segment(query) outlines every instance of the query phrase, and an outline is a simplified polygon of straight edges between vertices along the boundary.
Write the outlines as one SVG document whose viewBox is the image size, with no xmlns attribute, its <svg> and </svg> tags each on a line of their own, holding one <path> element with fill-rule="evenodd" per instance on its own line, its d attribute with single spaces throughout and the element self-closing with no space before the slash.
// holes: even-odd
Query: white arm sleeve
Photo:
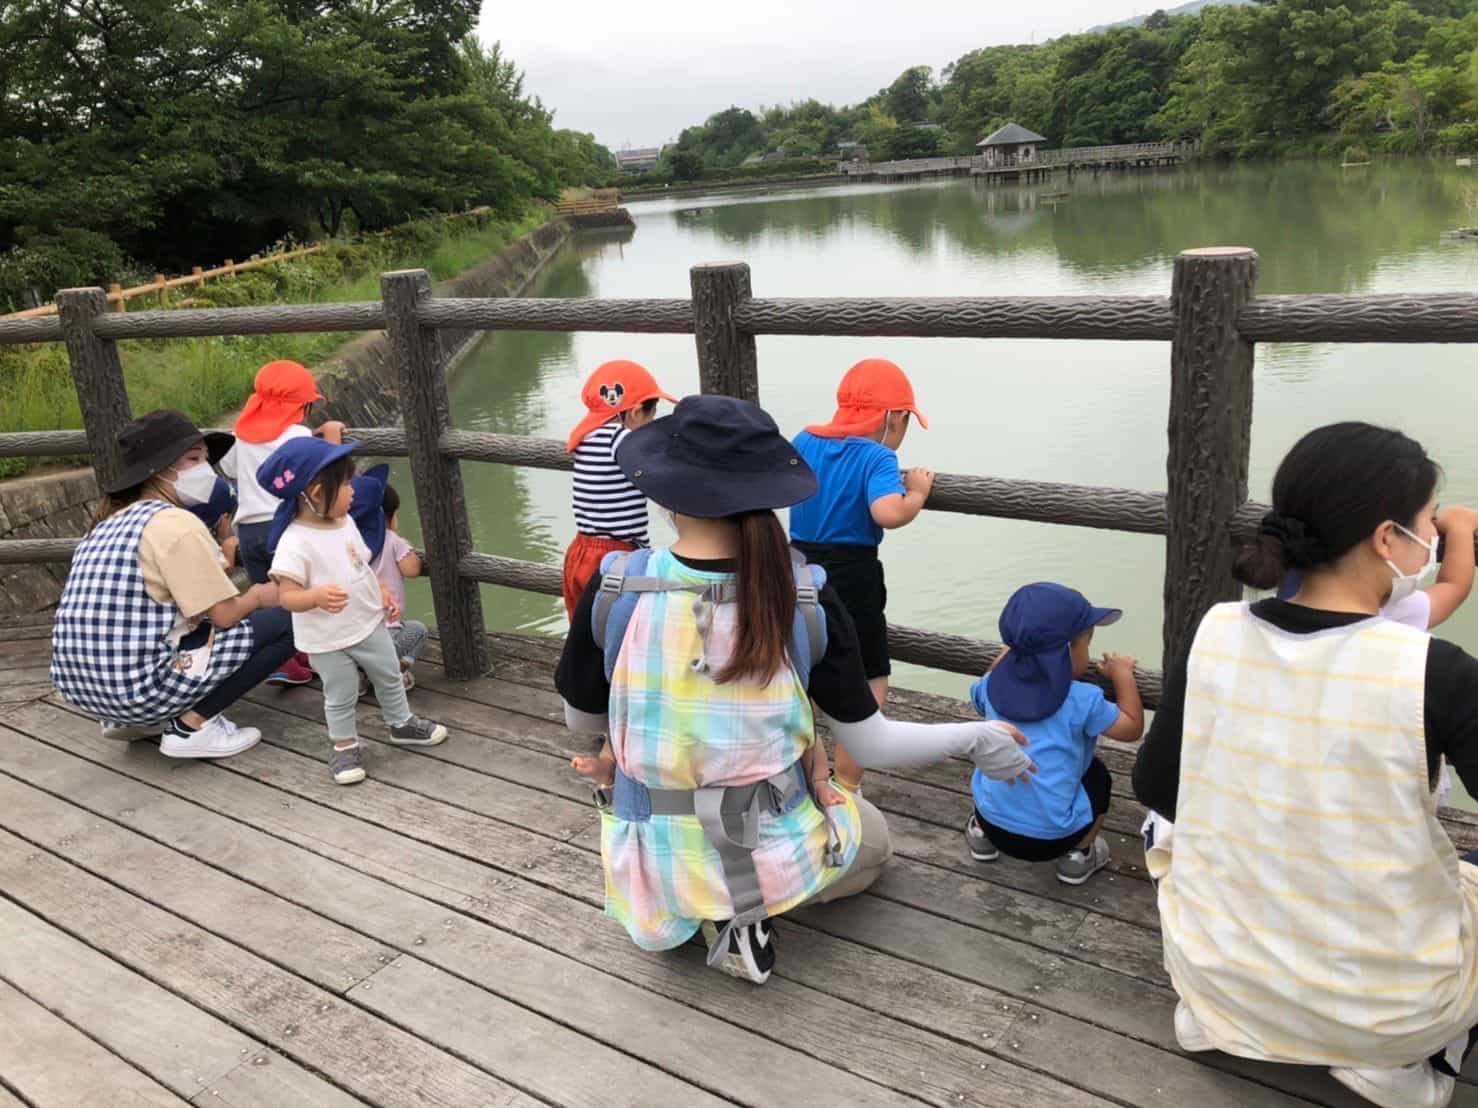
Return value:
<svg viewBox="0 0 1478 1108">
<path fill-rule="evenodd" d="M 1032 765 L 1030 757 L 1015 740 L 1009 727 L 1001 722 L 984 720 L 953 723 L 924 724 L 891 720 L 878 711 L 865 720 L 854 723 L 840 723 L 820 713 L 833 735 L 863 768 L 887 769 L 932 764 L 956 755 L 968 758 L 989 777 L 1000 780 L 1012 780 L 1026 772 Z"/>
<path fill-rule="evenodd" d="M 566 701 L 562 701 L 564 710 L 566 727 L 571 731 L 583 733 L 605 733 L 608 729 L 608 715 L 588 713 L 574 707 Z"/>
</svg>

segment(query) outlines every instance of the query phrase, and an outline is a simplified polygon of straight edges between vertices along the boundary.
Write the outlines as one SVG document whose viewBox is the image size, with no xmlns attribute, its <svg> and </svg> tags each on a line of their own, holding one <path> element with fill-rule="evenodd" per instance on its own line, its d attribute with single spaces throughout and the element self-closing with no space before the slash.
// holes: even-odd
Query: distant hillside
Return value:
<svg viewBox="0 0 1478 1108">
<path fill-rule="evenodd" d="M 1256 0 L 1192 0 L 1175 7 L 1169 7 L 1162 9 L 1170 16 L 1197 14 L 1203 9 L 1214 4 L 1237 5 L 1252 3 Z M 1154 9 L 1143 14 L 1118 22 L 1091 28 L 1089 33 L 1100 32 L 1108 29 L 1122 27 L 1137 27 L 1143 24 Z"/>
</svg>

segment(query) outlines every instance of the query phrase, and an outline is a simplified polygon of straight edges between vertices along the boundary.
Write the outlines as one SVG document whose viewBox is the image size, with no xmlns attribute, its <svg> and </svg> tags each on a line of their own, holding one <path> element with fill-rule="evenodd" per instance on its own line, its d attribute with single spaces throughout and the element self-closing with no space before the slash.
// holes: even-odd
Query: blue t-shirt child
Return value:
<svg viewBox="0 0 1478 1108">
<path fill-rule="evenodd" d="M 802 430 L 792 443 L 818 477 L 818 493 L 790 509 L 790 538 L 806 543 L 879 546 L 883 537 L 883 530 L 873 519 L 870 506 L 878 498 L 906 492 L 895 452 L 875 441 L 863 437 L 825 438 Z"/>
<path fill-rule="evenodd" d="M 1027 788 L 989 779 L 977 768 L 971 782 L 976 810 L 990 823 L 1014 834 L 1045 840 L 1061 839 L 1087 828 L 1094 820 L 1091 802 L 1081 782 L 1094 756 L 1098 737 L 1117 722 L 1121 710 L 1095 685 L 1074 680 L 1064 701 L 1050 717 L 1030 722 L 1011 721 L 1029 738 L 1029 751 L 1039 770 Z M 973 684 L 970 697 L 984 719 L 1004 719 L 993 707 L 988 696 L 989 673 Z"/>
</svg>

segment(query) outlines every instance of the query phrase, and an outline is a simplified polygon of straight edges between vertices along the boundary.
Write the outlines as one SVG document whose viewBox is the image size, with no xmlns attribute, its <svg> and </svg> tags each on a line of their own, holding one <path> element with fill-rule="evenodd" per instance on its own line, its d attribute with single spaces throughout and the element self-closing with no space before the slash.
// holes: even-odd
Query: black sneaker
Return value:
<svg viewBox="0 0 1478 1108">
<path fill-rule="evenodd" d="M 757 923 L 735 928 L 729 934 L 728 949 L 716 967 L 726 974 L 762 985 L 768 980 L 775 963 L 774 931 L 768 919 Z M 724 926 L 724 922 L 704 921 L 701 931 L 711 948 Z"/>
</svg>

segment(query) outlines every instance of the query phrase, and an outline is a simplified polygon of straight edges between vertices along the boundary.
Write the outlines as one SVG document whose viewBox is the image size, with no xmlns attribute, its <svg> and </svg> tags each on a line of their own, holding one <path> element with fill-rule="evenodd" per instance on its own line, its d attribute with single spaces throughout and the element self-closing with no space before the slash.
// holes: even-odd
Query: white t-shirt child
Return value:
<svg viewBox="0 0 1478 1108">
<path fill-rule="evenodd" d="M 309 428 L 301 424 L 293 424 L 284 429 L 276 438 L 264 443 L 251 443 L 239 438 L 222 459 L 219 467 L 224 476 L 236 482 L 238 505 L 234 520 L 237 525 L 262 523 L 271 519 L 280 503 L 279 499 L 263 488 L 256 480 L 257 469 L 282 445 L 294 438 L 312 435 Z"/>
<path fill-rule="evenodd" d="M 293 634 L 298 649 L 312 655 L 350 648 L 366 639 L 385 619 L 380 582 L 370 563 L 370 553 L 352 519 L 346 516 L 330 521 L 309 523 L 298 518 L 287 527 L 277 545 L 270 571 L 272 578 L 285 577 L 308 589 L 337 584 L 349 595 L 345 609 L 332 613 L 319 608 L 292 613 Z"/>
</svg>

